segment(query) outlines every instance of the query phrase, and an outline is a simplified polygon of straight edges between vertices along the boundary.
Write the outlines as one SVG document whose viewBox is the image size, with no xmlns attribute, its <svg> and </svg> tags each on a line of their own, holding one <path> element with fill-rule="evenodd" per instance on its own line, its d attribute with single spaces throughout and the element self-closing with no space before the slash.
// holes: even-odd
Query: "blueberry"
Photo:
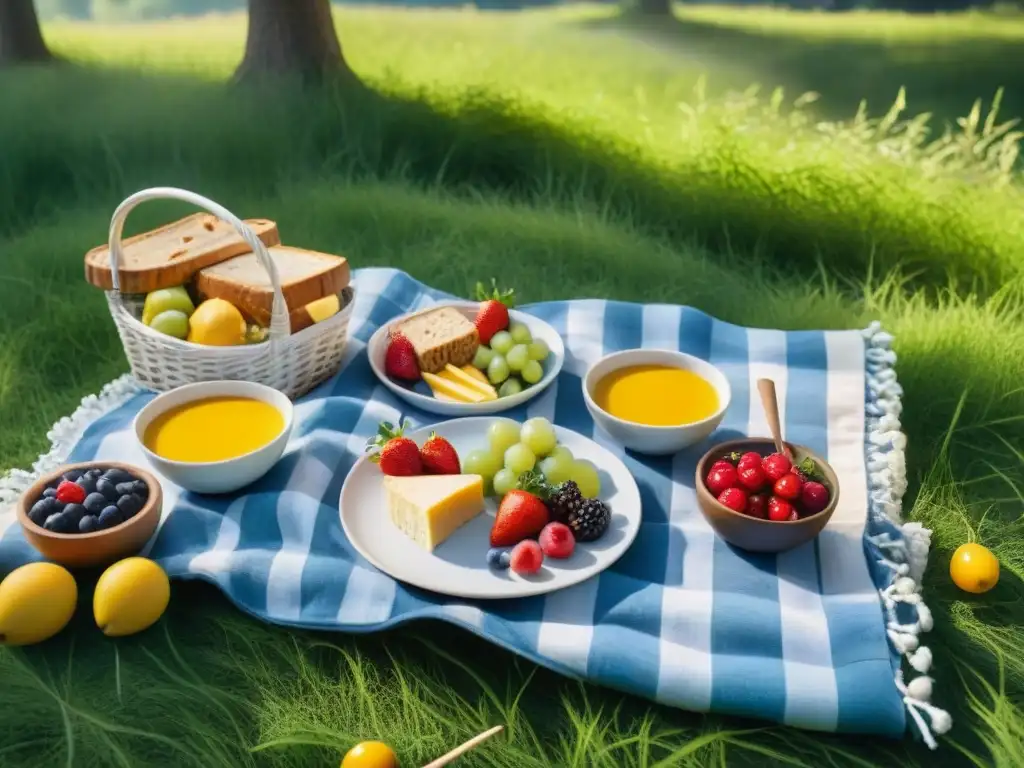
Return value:
<svg viewBox="0 0 1024 768">
<path fill-rule="evenodd" d="M 134 477 L 126 471 L 119 468 L 111 468 L 104 473 L 104 477 L 116 485 L 120 483 L 133 481 Z"/>
<path fill-rule="evenodd" d="M 88 513 L 92 515 L 98 515 L 104 508 L 110 504 L 110 500 L 103 494 L 98 492 L 92 492 L 84 500 L 83 505 Z"/>
<path fill-rule="evenodd" d="M 510 566 L 511 558 L 511 552 L 506 550 L 502 552 L 499 558 L 499 563 L 500 567 L 504 568 L 508 568 Z"/>
<path fill-rule="evenodd" d="M 92 468 L 87 470 L 85 474 L 96 479 L 102 476 L 104 471 L 102 468 Z"/>
<path fill-rule="evenodd" d="M 139 512 L 144 505 L 143 499 L 133 494 L 128 494 L 120 498 L 117 503 L 117 507 L 125 519 L 129 519 Z"/>
<path fill-rule="evenodd" d="M 42 496 L 48 498 L 55 498 L 57 493 L 56 488 L 48 487 L 43 491 Z"/>
<path fill-rule="evenodd" d="M 87 515 L 82 517 L 78 524 L 78 529 L 80 533 L 90 533 L 100 529 L 100 524 L 98 518 L 93 515 Z"/>
<path fill-rule="evenodd" d="M 48 530 L 57 533 L 70 533 L 74 531 L 76 523 L 64 512 L 51 515 L 45 520 L 44 527 Z"/>
<path fill-rule="evenodd" d="M 83 474 L 81 470 L 69 470 L 62 475 L 62 479 L 70 482 L 74 482 L 80 478 Z"/>
<path fill-rule="evenodd" d="M 107 506 L 98 517 L 98 525 L 100 529 L 104 529 L 111 528 L 122 523 L 124 519 L 118 508 L 113 506 Z"/>
<path fill-rule="evenodd" d="M 149 490 L 147 483 L 143 480 L 135 480 L 134 485 L 133 493 L 138 496 L 144 501 L 148 498 Z"/>
<path fill-rule="evenodd" d="M 96 491 L 96 478 L 89 475 L 82 475 L 75 483 L 86 491 L 86 494 L 90 494 Z"/>
<path fill-rule="evenodd" d="M 63 514 L 69 518 L 75 526 L 76 526 L 80 519 L 87 514 L 85 507 L 80 504 L 71 503 L 64 506 Z"/>
<path fill-rule="evenodd" d="M 118 482 L 116 485 L 116 491 L 119 496 L 125 496 L 134 492 L 135 488 L 135 481 L 130 481 Z"/>
<path fill-rule="evenodd" d="M 32 522 L 38 525 L 42 526 L 50 515 L 58 514 L 63 511 L 63 504 L 52 497 L 44 497 L 37 501 L 30 510 L 28 515 Z"/>
<path fill-rule="evenodd" d="M 109 502 L 116 502 L 120 495 L 117 491 L 115 484 L 105 477 L 97 479 L 96 486 L 96 491 L 104 496 Z"/>
<path fill-rule="evenodd" d="M 509 560 L 508 553 L 505 549 L 497 548 L 490 548 L 487 553 L 487 564 L 493 568 L 507 568 Z"/>
</svg>

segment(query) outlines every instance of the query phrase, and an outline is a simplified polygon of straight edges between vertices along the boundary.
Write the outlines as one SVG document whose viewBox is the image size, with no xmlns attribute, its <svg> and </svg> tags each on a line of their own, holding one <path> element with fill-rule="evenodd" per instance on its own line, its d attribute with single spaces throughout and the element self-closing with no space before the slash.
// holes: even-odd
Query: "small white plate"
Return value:
<svg viewBox="0 0 1024 768">
<path fill-rule="evenodd" d="M 390 379 L 384 372 L 384 361 L 389 339 L 388 329 L 415 314 L 419 314 L 427 309 L 397 317 L 377 330 L 370 339 L 367 349 L 370 364 L 374 373 L 385 386 L 398 397 L 424 411 L 450 416 L 477 416 L 502 412 L 526 402 L 542 392 L 558 375 L 564 363 L 565 349 L 563 340 L 551 325 L 534 316 L 510 309 L 510 321 L 522 323 L 528 327 L 533 337 L 545 341 L 550 351 L 548 358 L 542 362 L 544 376 L 538 383 L 527 387 L 519 394 L 481 403 L 459 403 L 440 400 L 429 394 L 429 388 L 421 381 L 416 383 L 414 387 Z M 473 322 L 480 303 L 467 301 L 441 302 L 428 310 L 443 306 L 453 306 Z"/>
<path fill-rule="evenodd" d="M 484 512 L 462 527 L 431 553 L 420 548 L 391 522 L 387 509 L 382 475 L 378 467 L 364 456 L 357 461 L 343 484 L 339 505 L 342 528 L 353 546 L 368 562 L 399 581 L 438 593 L 460 598 L 501 599 L 534 596 L 565 588 L 589 579 L 615 563 L 635 540 L 641 521 L 641 497 L 635 481 L 622 461 L 595 442 L 575 432 L 555 426 L 558 441 L 572 452 L 575 457 L 593 462 L 598 469 L 601 481 L 600 497 L 609 507 L 613 516 L 608 531 L 594 543 L 578 543 L 569 559 L 545 558 L 541 571 L 531 576 L 520 576 L 507 569 L 490 568 L 485 560 L 498 499 L 487 498 Z M 407 435 L 421 444 L 433 430 L 449 440 L 461 456 L 487 445 L 487 429 L 497 418 L 480 417 L 451 420 L 417 430 Z"/>
</svg>

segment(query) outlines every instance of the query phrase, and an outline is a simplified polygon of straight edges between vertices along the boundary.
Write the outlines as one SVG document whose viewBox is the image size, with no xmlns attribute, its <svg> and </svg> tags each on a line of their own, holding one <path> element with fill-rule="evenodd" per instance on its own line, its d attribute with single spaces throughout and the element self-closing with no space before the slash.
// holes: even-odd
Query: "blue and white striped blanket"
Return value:
<svg viewBox="0 0 1024 768">
<path fill-rule="evenodd" d="M 280 464 L 242 495 L 224 499 L 192 495 L 166 483 L 164 519 L 148 550 L 173 576 L 215 582 L 243 611 L 276 624 L 345 631 L 372 631 L 422 618 L 446 619 L 555 670 L 687 709 L 750 716 L 817 730 L 901 735 L 907 721 L 899 680 L 900 653 L 913 651 L 893 628 L 917 620 L 893 610 L 894 581 L 903 578 L 901 592 L 918 573 L 897 520 L 903 479 L 898 390 L 885 334 L 854 331 L 792 332 L 738 328 L 686 307 L 583 300 L 537 304 L 523 308 L 551 323 L 566 339 L 565 371 L 546 392 L 508 415 L 521 420 L 537 414 L 594 438 L 622 454 L 590 420 L 581 395 L 581 377 L 590 362 L 609 351 L 643 346 L 679 349 L 716 363 L 730 378 L 734 399 L 715 440 L 734 434 L 768 434 L 756 396 L 756 379 L 770 376 L 777 384 L 787 438 L 824 454 L 842 478 L 843 494 L 833 520 L 816 541 L 778 556 L 740 553 L 716 538 L 697 508 L 692 480 L 701 445 L 668 459 L 623 455 L 641 487 L 644 523 L 631 550 L 610 570 L 578 586 L 541 597 L 505 602 L 468 603 L 405 587 L 375 569 L 355 553 L 341 531 L 337 507 L 342 482 L 380 420 L 406 416 L 421 426 L 441 419 L 397 401 L 372 375 L 364 348 L 372 333 L 391 318 L 447 297 L 393 269 L 366 269 L 356 272 L 356 300 L 343 372 L 297 403 L 294 436 Z M 153 394 L 129 390 L 123 403 L 90 423 L 69 459 L 114 458 L 146 465 L 130 431 L 132 418 Z M 36 557 L 11 515 L 0 509 L 0 574 Z M 6 488 L 22 485 L 29 475 L 14 473 Z"/>
</svg>

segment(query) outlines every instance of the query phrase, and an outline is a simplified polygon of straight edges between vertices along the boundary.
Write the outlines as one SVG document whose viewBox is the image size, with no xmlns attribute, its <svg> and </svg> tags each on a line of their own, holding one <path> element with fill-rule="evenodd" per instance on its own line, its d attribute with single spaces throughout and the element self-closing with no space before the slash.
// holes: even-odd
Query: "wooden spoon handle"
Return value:
<svg viewBox="0 0 1024 768">
<path fill-rule="evenodd" d="M 503 730 L 504 726 L 498 725 L 476 736 L 442 756 L 424 766 L 424 768 L 442 768 L 467 752 L 474 748 L 487 739 Z"/>
<path fill-rule="evenodd" d="M 775 384 L 771 379 L 764 378 L 758 380 L 758 389 L 768 425 L 777 452 L 789 457 L 788 448 L 783 441 Z"/>
</svg>

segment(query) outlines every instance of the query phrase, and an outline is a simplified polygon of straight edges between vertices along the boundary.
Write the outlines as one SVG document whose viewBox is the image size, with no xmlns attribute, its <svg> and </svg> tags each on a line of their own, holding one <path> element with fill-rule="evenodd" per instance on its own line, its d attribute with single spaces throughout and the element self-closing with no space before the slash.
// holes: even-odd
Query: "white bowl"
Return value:
<svg viewBox="0 0 1024 768">
<path fill-rule="evenodd" d="M 651 455 L 666 455 L 675 453 L 702 440 L 712 434 L 722 421 L 731 401 L 731 388 L 727 378 L 718 368 L 703 360 L 677 351 L 653 349 L 631 349 L 610 354 L 600 359 L 589 368 L 583 380 L 583 394 L 586 405 L 594 421 L 615 440 L 626 448 L 636 452 Z M 677 426 L 651 426 L 620 419 L 601 409 L 593 399 L 595 387 L 604 376 L 618 369 L 640 365 L 664 365 L 692 371 L 711 383 L 717 393 L 720 405 L 713 415 L 701 421 Z"/>
<path fill-rule="evenodd" d="M 167 480 L 189 491 L 207 494 L 221 494 L 230 493 L 250 484 L 267 473 L 283 454 L 293 426 L 293 404 L 281 391 L 257 383 L 244 381 L 212 381 L 184 385 L 157 396 L 138 413 L 132 426 L 138 442 L 151 465 Z M 143 440 L 145 430 L 156 417 L 172 408 L 191 402 L 212 397 L 244 397 L 263 401 L 275 407 L 284 417 L 284 427 L 279 435 L 263 447 L 234 458 L 211 462 L 187 462 L 170 460 L 160 457 L 148 449 Z"/>
<path fill-rule="evenodd" d="M 517 322 L 526 325 L 535 339 L 541 339 L 547 343 L 550 351 L 548 358 L 541 364 L 545 373 L 539 382 L 524 389 L 519 394 L 480 403 L 465 403 L 444 401 L 415 391 L 410 387 L 394 381 L 387 376 L 384 370 L 384 362 L 389 340 L 389 329 L 415 314 L 444 306 L 452 306 L 473 322 L 480 302 L 462 301 L 445 301 L 419 311 L 395 318 L 379 328 L 370 338 L 367 349 L 371 369 L 381 382 L 395 395 L 421 410 L 446 416 L 477 416 L 495 414 L 515 407 L 531 399 L 540 393 L 556 379 L 564 364 L 565 352 L 564 342 L 558 333 L 551 325 L 536 317 L 520 311 L 510 310 L 510 322 Z"/>
</svg>

